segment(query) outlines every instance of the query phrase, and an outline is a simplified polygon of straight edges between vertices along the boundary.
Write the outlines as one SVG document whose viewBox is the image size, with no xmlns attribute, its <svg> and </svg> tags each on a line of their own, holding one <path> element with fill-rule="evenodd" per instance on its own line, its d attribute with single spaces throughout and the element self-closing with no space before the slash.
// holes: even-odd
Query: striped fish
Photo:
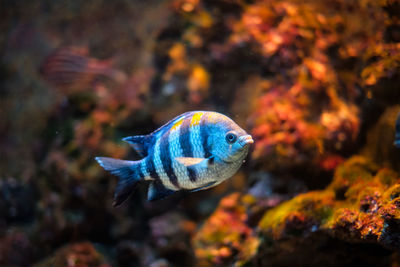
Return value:
<svg viewBox="0 0 400 267">
<path fill-rule="evenodd" d="M 97 162 L 106 170 L 119 177 L 119 181 L 114 194 L 114 206 L 120 205 L 131 193 L 138 182 L 145 180 L 151 181 L 148 190 L 148 201 L 161 199 L 177 191 L 184 190 L 192 192 L 212 187 L 233 176 L 242 164 L 248 152 L 249 145 L 253 143 L 252 137 L 248 134 L 233 121 L 226 116 L 216 112 L 198 111 L 185 113 L 173 119 L 149 135 L 133 136 L 124 138 L 138 153 L 143 159 L 136 161 L 130 161 L 101 157 L 96 157 Z"/>
<path fill-rule="evenodd" d="M 112 66 L 112 60 L 99 60 L 89 56 L 89 50 L 85 47 L 64 47 L 55 50 L 47 57 L 41 65 L 39 71 L 45 80 L 55 87 L 64 88 L 75 88 L 84 89 L 88 87 L 100 76 L 104 76 L 112 79 L 117 82 L 121 83 L 126 80 L 126 75 L 122 72 Z"/>
</svg>

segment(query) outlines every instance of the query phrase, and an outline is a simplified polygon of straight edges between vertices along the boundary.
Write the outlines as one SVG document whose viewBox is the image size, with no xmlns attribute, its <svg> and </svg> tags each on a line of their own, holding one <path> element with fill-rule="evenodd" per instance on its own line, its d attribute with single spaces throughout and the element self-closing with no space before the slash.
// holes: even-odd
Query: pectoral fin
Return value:
<svg viewBox="0 0 400 267">
<path fill-rule="evenodd" d="M 205 160 L 206 160 L 206 158 L 202 158 L 184 157 L 179 157 L 175 158 L 177 161 L 186 167 L 188 167 L 199 164 L 200 163 Z"/>
<path fill-rule="evenodd" d="M 183 157 L 179 157 L 175 158 L 177 161 L 186 167 L 189 167 L 200 166 L 204 164 L 212 164 L 214 160 L 214 158 L 213 157 L 205 158 L 201 158 Z"/>
</svg>

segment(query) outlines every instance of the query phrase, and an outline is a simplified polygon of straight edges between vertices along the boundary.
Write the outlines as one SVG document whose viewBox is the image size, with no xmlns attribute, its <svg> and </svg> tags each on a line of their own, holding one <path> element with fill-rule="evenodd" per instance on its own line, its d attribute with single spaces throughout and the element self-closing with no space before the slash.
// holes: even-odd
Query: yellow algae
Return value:
<svg viewBox="0 0 400 267">
<path fill-rule="evenodd" d="M 383 243 L 390 242 L 384 230 L 385 220 L 398 220 L 400 216 L 398 206 L 400 202 L 400 191 L 398 174 L 390 169 L 384 168 L 377 170 L 376 166 L 367 158 L 356 156 L 347 161 L 337 168 L 332 183 L 325 190 L 308 192 L 300 195 L 266 212 L 259 223 L 260 230 L 278 240 L 284 237 L 310 232 L 317 230 L 324 231 L 333 236 L 348 240 L 355 240 L 368 239 Z"/>
</svg>

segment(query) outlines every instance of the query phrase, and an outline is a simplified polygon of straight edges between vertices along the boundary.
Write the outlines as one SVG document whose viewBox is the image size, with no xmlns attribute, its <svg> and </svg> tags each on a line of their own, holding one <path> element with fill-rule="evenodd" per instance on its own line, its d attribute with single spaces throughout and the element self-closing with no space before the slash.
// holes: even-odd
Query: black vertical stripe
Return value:
<svg viewBox="0 0 400 267">
<path fill-rule="evenodd" d="M 179 138 L 180 146 L 182 150 L 183 154 L 182 156 L 185 157 L 193 157 L 193 149 L 192 144 L 190 141 L 190 125 L 193 114 L 190 115 L 192 116 L 188 116 L 184 119 L 180 128 L 180 134 Z M 197 180 L 197 176 L 195 170 L 193 169 L 188 168 L 188 173 L 189 179 L 191 182 L 195 182 Z"/>
<path fill-rule="evenodd" d="M 202 142 L 204 153 L 204 157 L 207 158 L 211 157 L 211 147 L 209 144 L 208 139 L 209 135 L 208 131 L 209 131 L 207 124 L 206 115 L 203 115 L 200 124 L 200 134 Z"/>
<path fill-rule="evenodd" d="M 180 134 L 179 138 L 180 146 L 183 152 L 183 157 L 193 157 L 193 150 L 192 145 L 190 141 L 190 125 L 192 116 L 189 116 L 184 119 L 180 128 Z"/>
<path fill-rule="evenodd" d="M 169 149 L 169 137 L 170 131 L 168 131 L 161 137 L 160 144 L 160 157 L 163 167 L 164 170 L 168 177 L 170 181 L 175 187 L 180 188 L 177 177 L 173 169 L 171 157 Z"/>
<path fill-rule="evenodd" d="M 160 180 L 160 178 L 156 171 L 154 163 L 154 149 L 152 150 L 146 158 L 146 167 L 148 174 L 149 172 L 150 177 L 156 180 Z"/>
<path fill-rule="evenodd" d="M 188 172 L 189 180 L 192 182 L 196 182 L 197 178 L 197 176 L 196 171 L 192 168 L 187 168 Z"/>
</svg>

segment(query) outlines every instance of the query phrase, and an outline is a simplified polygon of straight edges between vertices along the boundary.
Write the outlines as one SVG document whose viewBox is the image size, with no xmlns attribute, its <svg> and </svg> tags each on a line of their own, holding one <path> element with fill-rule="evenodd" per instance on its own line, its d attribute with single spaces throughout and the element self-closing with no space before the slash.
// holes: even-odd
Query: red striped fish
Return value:
<svg viewBox="0 0 400 267">
<path fill-rule="evenodd" d="M 184 190 L 192 192 L 207 189 L 215 186 L 234 175 L 242 164 L 248 152 L 249 145 L 253 143 L 252 137 L 248 134 L 233 121 L 226 116 L 216 112 L 200 111 L 194 111 L 185 113 L 173 119 L 157 130 L 148 135 L 127 137 L 123 139 L 131 145 L 144 159 L 136 161 L 130 161 L 101 157 L 96 158 L 99 164 L 106 170 L 120 177 L 114 195 L 114 206 L 120 205 L 132 192 L 137 183 L 144 180 L 151 181 L 148 191 L 148 201 L 157 200 L 172 194 L 177 191 Z"/>
</svg>

